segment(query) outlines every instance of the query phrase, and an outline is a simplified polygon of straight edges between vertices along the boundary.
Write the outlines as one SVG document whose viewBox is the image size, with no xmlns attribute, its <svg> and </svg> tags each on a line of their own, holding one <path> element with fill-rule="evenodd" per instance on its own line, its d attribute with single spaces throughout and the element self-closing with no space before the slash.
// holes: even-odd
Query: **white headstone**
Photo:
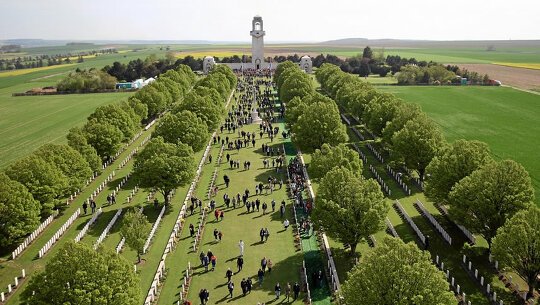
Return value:
<svg viewBox="0 0 540 305">
<path fill-rule="evenodd" d="M 8 284 L 8 293 L 11 294 L 12 292 L 12 288 L 11 284 Z"/>
<path fill-rule="evenodd" d="M 484 277 L 482 276 L 480 280 L 480 283 L 482 287 L 484 284 Z"/>
<path fill-rule="evenodd" d="M 0 301 L 4 302 L 5 300 L 5 296 L 4 292 L 1 292 L 0 295 Z"/>
</svg>

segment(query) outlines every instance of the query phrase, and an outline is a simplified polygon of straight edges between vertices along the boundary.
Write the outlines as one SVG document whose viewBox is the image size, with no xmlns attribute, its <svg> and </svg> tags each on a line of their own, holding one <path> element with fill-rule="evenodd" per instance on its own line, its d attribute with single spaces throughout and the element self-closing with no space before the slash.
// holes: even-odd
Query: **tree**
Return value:
<svg viewBox="0 0 540 305">
<path fill-rule="evenodd" d="M 24 185 L 32 195 L 34 199 L 41 203 L 41 216 L 47 216 L 52 213 L 52 209 L 59 204 L 59 199 L 68 194 L 68 178 L 61 172 L 59 168 L 36 155 L 30 155 L 15 162 L 8 167 L 5 172 L 10 179 L 18 182 Z"/>
<path fill-rule="evenodd" d="M 421 181 L 423 181 L 426 168 L 437 153 L 445 144 L 443 136 L 437 125 L 425 115 L 420 115 L 407 122 L 402 129 L 395 133 L 392 139 L 392 144 L 393 152 L 398 158 L 402 159 L 408 168 L 417 171 Z"/>
<path fill-rule="evenodd" d="M 176 114 L 186 110 L 191 112 L 201 119 L 207 126 L 209 132 L 213 131 L 220 125 L 223 113 L 224 107 L 223 105 L 218 105 L 211 100 L 209 96 L 200 96 L 194 92 L 190 92 L 182 102 L 175 106 L 172 112 Z"/>
<path fill-rule="evenodd" d="M 155 137 L 161 136 L 167 142 L 176 144 L 180 142 L 187 144 L 196 152 L 197 152 L 203 149 L 209 136 L 208 128 L 201 118 L 197 117 L 194 113 L 185 110 L 175 114 L 167 114 L 161 119 L 152 136 Z"/>
<path fill-rule="evenodd" d="M 142 214 L 137 211 L 128 211 L 123 217 L 122 225 L 120 230 L 121 232 L 121 236 L 125 238 L 126 244 L 133 250 L 137 252 L 138 259 L 138 263 L 142 262 L 141 261 L 141 254 L 143 254 L 144 246 L 151 230 L 151 225 L 147 219 L 146 215 Z"/>
<path fill-rule="evenodd" d="M 342 287 L 346 304 L 351 305 L 377 304 L 384 305 L 451 305 L 456 304 L 456 300 L 452 292 L 448 291 L 448 283 L 443 272 L 438 270 L 432 263 L 429 252 L 420 250 L 414 243 L 405 244 L 401 239 L 386 237 L 382 243 L 363 256 L 358 264 L 349 272 L 347 280 Z"/>
<path fill-rule="evenodd" d="M 526 170 L 517 162 L 510 160 L 506 160 L 498 162 L 491 162 L 459 181 L 453 188 L 449 196 L 450 216 L 456 222 L 468 228 L 471 232 L 481 234 L 486 240 L 491 250 L 492 240 L 499 228 L 511 217 L 519 211 L 527 208 L 534 199 L 534 191 L 532 187 L 531 180 Z"/>
<path fill-rule="evenodd" d="M 364 58 L 361 62 L 358 73 L 359 73 L 359 76 L 364 77 L 370 76 L 368 75 L 371 74 L 371 69 L 369 63 L 369 61 L 365 59 Z"/>
<path fill-rule="evenodd" d="M 40 206 L 39 202 L 35 200 L 26 187 L 20 183 L 12 180 L 4 173 L 0 171 L 0 245 L 3 247 L 10 245 L 34 230 L 40 224 Z"/>
<path fill-rule="evenodd" d="M 55 144 L 45 144 L 38 149 L 35 153 L 46 161 L 58 167 L 65 176 L 69 178 L 69 191 L 73 192 L 83 187 L 88 178 L 92 175 L 92 170 L 84 158 L 79 152 L 67 145 Z"/>
<path fill-rule="evenodd" d="M 169 202 L 169 195 L 171 191 L 190 182 L 193 178 L 196 167 L 191 147 L 183 143 L 174 144 L 170 143 L 166 143 L 162 137 L 158 137 L 151 140 L 143 150 L 136 156 L 134 168 L 134 175 L 138 181 L 141 187 L 150 188 L 154 188 L 163 194 L 167 205 Z"/>
<path fill-rule="evenodd" d="M 85 133 L 82 129 L 78 127 L 74 127 L 69 130 L 67 137 L 68 145 L 78 151 L 84 158 L 89 165 L 93 172 L 100 172 L 101 170 L 102 164 L 101 160 L 96 151 L 92 146 L 88 144 Z"/>
<path fill-rule="evenodd" d="M 315 151 L 312 156 L 312 160 L 309 167 L 309 173 L 312 178 L 321 178 L 332 169 L 336 167 L 345 167 L 357 176 L 362 175 L 362 163 L 357 152 L 349 148 L 344 144 L 340 144 L 336 146 L 331 146 L 327 144 L 323 144 L 321 148 Z"/>
<path fill-rule="evenodd" d="M 154 87 L 149 86 L 145 86 L 144 88 L 135 93 L 134 97 L 140 101 L 147 106 L 148 112 L 148 117 L 153 118 L 165 110 L 166 106 L 166 97 L 164 93 L 160 92 Z"/>
<path fill-rule="evenodd" d="M 297 96 L 301 98 L 309 94 L 314 91 L 313 84 L 311 78 L 306 74 L 298 69 L 290 70 L 294 71 L 298 71 L 287 76 L 285 73 L 282 74 L 283 83 L 280 89 L 280 100 L 284 103 L 288 102 Z"/>
<path fill-rule="evenodd" d="M 376 90 L 370 90 L 370 95 L 367 96 L 372 97 L 364 108 L 362 119 L 366 124 L 370 131 L 377 135 L 381 136 L 386 125 L 394 119 L 398 108 L 403 102 L 401 101 L 391 94 L 377 92 Z"/>
<path fill-rule="evenodd" d="M 392 120 L 386 123 L 386 125 L 382 131 L 382 140 L 386 147 L 391 147 L 391 140 L 394 133 L 402 129 L 406 123 L 410 120 L 414 118 L 422 113 L 420 108 L 417 104 L 409 103 L 398 102 L 394 110 L 394 114 Z"/>
<path fill-rule="evenodd" d="M 430 175 L 426 182 L 425 189 L 425 193 L 428 198 L 435 202 L 444 202 L 448 200 L 448 196 L 455 184 L 486 164 L 492 162 L 489 147 L 486 143 L 478 141 L 457 140 L 447 148 L 442 150 L 438 155 L 433 158 L 426 169 L 426 172 Z"/>
<path fill-rule="evenodd" d="M 117 152 L 120 147 L 122 140 L 124 137 L 121 131 L 115 126 L 105 122 L 99 122 L 92 120 L 87 123 L 84 127 L 85 136 L 88 142 L 96 151 L 103 161 L 103 159 L 108 159 Z"/>
<path fill-rule="evenodd" d="M 369 46 L 366 46 L 363 51 L 362 58 L 372 59 L 373 57 L 373 52 Z"/>
<path fill-rule="evenodd" d="M 516 213 L 513 217 L 506 221 L 505 225 L 498 229 L 496 237 L 493 238 L 493 254 L 502 266 L 509 268 L 519 274 L 527 283 L 529 287 L 528 298 L 533 297 L 534 289 L 537 283 L 537 279 L 540 274 L 540 209 L 532 205 L 529 209 Z"/>
<path fill-rule="evenodd" d="M 297 122 L 293 127 L 293 141 L 302 149 L 310 151 L 319 148 L 325 143 L 329 144 L 334 146 L 347 141 L 348 137 L 345 125 L 341 124 L 341 119 L 336 105 L 322 102 L 317 102 L 307 108 L 304 114 L 299 117 Z"/>
<path fill-rule="evenodd" d="M 69 240 L 46 265 L 44 271 L 33 276 L 21 296 L 23 304 L 45 305 L 50 304 L 58 305 L 65 304 L 118 304 L 135 305 L 141 302 L 139 277 L 133 271 L 132 265 L 124 258 L 111 251 L 101 247 L 96 251 L 90 246 L 85 243 L 75 243 Z"/>
<path fill-rule="evenodd" d="M 356 245 L 363 239 L 376 232 L 382 228 L 389 208 L 380 189 L 380 187 L 375 180 L 371 179 L 367 180 L 343 167 L 336 167 L 332 169 L 321 179 L 316 199 L 317 203 L 315 207 L 313 216 L 315 221 L 322 226 L 327 234 L 345 244 L 350 245 L 352 255 L 355 255 Z"/>
</svg>

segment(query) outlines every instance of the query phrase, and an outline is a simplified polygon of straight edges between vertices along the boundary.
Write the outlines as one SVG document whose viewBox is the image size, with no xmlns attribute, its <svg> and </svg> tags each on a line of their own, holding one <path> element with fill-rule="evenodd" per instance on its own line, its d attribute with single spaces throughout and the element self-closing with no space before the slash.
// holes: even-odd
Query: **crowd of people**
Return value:
<svg viewBox="0 0 540 305">
<path fill-rule="evenodd" d="M 244 171 L 249 171 L 254 160 L 238 160 L 240 150 L 251 148 L 262 154 L 262 168 L 274 170 L 264 182 L 256 182 L 253 193 L 247 186 L 243 193 L 237 192 L 236 194 L 226 191 L 231 184 L 238 189 L 227 175 L 223 175 L 223 196 L 222 205 L 217 206 L 216 197 L 220 190 L 217 185 L 211 191 L 211 197 L 206 207 L 201 199 L 192 196 L 190 202 L 189 210 L 192 215 L 198 208 L 200 213 L 204 210 L 213 211 L 217 227 L 213 231 L 215 244 L 222 242 L 223 232 L 219 227 L 224 217 L 225 210 L 245 207 L 247 211 L 241 214 L 261 213 L 261 216 L 278 210 L 285 230 L 289 227 L 290 223 L 286 217 L 286 202 L 283 198 L 280 203 L 273 198 L 267 201 L 261 198 L 262 195 L 272 195 L 274 191 L 282 189 L 284 183 L 282 169 L 285 164 L 285 152 L 278 145 L 270 145 L 280 133 L 276 118 L 283 115 L 284 108 L 275 106 L 274 87 L 270 73 L 260 71 L 244 71 L 243 75 L 239 77 L 237 88 L 238 96 L 218 134 L 213 139 L 213 144 L 223 145 L 225 158 L 230 170 L 240 169 L 242 163 Z M 270 278 L 274 264 L 270 258 L 264 256 L 260 262 L 260 268 L 255 276 L 244 275 L 239 283 L 241 290 L 239 297 L 249 295 L 254 288 L 254 279 L 258 287 L 262 287 L 263 283 Z M 239 254 L 236 258 L 236 272 L 227 267 L 225 274 L 228 298 L 233 298 L 235 294 L 235 277 L 243 270 L 245 258 L 249 258 L 248 263 L 253 262 L 253 258 L 245 256 L 245 245 L 243 240 L 238 241 Z M 283 286 L 278 282 L 273 283 L 276 300 L 280 298 L 283 290 L 286 302 L 297 300 L 301 290 L 301 285 L 293 280 L 286 282 Z M 206 253 L 200 251 L 199 260 L 206 273 L 215 271 L 217 267 L 217 255 L 209 248 Z M 269 241 L 270 230 L 264 226 L 259 229 L 260 244 L 265 244 Z M 199 290 L 199 297 L 201 304 L 207 304 L 210 297 L 210 292 L 206 287 Z M 244 130 L 244 126 L 253 123 L 259 123 L 258 133 Z M 270 143 L 257 146 L 257 142 L 265 138 L 269 139 Z M 190 236 L 195 236 L 195 227 L 190 225 Z M 285 137 L 290 136 L 284 129 L 280 136 Z M 297 200 L 302 200 L 301 195 Z"/>
</svg>

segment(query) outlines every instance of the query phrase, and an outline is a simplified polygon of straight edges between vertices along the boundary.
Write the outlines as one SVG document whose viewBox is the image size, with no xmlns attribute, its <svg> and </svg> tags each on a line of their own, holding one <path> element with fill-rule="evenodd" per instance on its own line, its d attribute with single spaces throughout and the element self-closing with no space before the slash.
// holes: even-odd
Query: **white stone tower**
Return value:
<svg viewBox="0 0 540 305">
<path fill-rule="evenodd" d="M 263 29 L 263 21 L 261 16 L 254 16 L 252 23 L 252 31 L 249 32 L 252 37 L 252 61 L 254 69 L 259 69 L 263 68 L 264 58 L 264 38 L 265 32 Z"/>
</svg>

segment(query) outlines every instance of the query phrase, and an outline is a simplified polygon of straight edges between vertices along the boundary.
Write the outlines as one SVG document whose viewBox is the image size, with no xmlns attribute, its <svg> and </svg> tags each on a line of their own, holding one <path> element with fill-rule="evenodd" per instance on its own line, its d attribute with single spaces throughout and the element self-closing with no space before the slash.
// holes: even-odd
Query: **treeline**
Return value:
<svg viewBox="0 0 540 305">
<path fill-rule="evenodd" d="M 162 193 L 167 205 L 172 191 L 191 182 L 196 170 L 194 151 L 200 151 L 209 140 L 210 136 L 209 128 L 214 128 L 215 122 L 207 114 L 213 111 L 221 120 L 225 114 L 225 103 L 230 93 L 236 86 L 236 78 L 228 67 L 216 67 L 206 78 L 196 81 L 195 75 L 185 66 L 181 66 L 176 70 L 171 70 L 161 76 L 157 82 L 161 82 L 166 78 L 176 81 L 177 86 L 184 94 L 174 97 L 167 109 L 172 109 L 172 113 L 165 116 L 166 120 L 160 120 L 150 140 L 142 150 L 136 154 L 132 179 L 141 187 L 155 190 Z M 42 271 L 33 276 L 21 296 L 22 303 L 50 303 L 53 294 L 55 303 L 65 303 L 74 300 L 70 292 L 75 287 L 85 296 L 85 300 L 90 303 L 99 301 L 111 304 L 139 304 L 141 300 L 138 277 L 132 270 L 132 264 L 113 252 L 102 247 L 95 250 L 83 243 L 73 243 L 69 242 L 51 260 Z M 138 238 L 128 233 L 133 231 L 144 232 L 142 240 L 143 245 L 151 226 L 144 215 L 133 212 L 128 212 L 123 218 L 121 230 L 127 245 L 140 255 L 142 246 L 137 242 Z M 85 270 L 93 276 L 81 281 L 70 281 L 71 286 L 63 285 L 66 281 L 65 274 L 74 274 L 81 269 L 81 258 L 99 262 L 99 264 L 85 265 Z M 100 286 L 105 281 L 114 282 L 117 290 L 123 290 L 123 294 L 91 294 L 92 287 Z M 65 269 L 64 276 L 58 276 L 57 265 Z M 108 273 L 104 265 L 117 271 Z M 177 123 L 184 124 L 180 127 Z"/>
<path fill-rule="evenodd" d="M 171 106 L 171 110 L 159 122 L 152 135 L 153 139 L 148 144 L 136 157 L 134 168 L 134 177 L 141 187 L 159 191 L 165 199 L 165 204 L 169 203 L 171 192 L 177 188 L 188 184 L 193 178 L 195 171 L 195 162 L 193 153 L 202 150 L 208 142 L 212 131 L 216 130 L 221 123 L 225 114 L 225 104 L 231 92 L 236 86 L 237 79 L 231 69 L 225 66 L 215 66 L 213 70 L 204 78 L 196 82 L 190 92 Z"/>
<path fill-rule="evenodd" d="M 326 63 L 336 65 L 344 72 L 355 74 L 364 77 L 374 74 L 384 78 L 389 73 L 396 76 L 399 84 L 407 85 L 420 84 L 461 84 L 461 76 L 475 85 L 490 85 L 490 79 L 487 74 L 483 75 L 466 69 L 460 69 L 458 66 L 452 65 L 445 66 L 439 63 L 432 61 L 419 61 L 414 58 L 405 58 L 398 55 L 392 55 L 384 56 L 384 51 L 374 53 L 369 46 L 363 49 L 362 54 L 348 58 L 342 59 L 334 55 L 329 54 L 325 55 L 321 54 L 312 59 L 314 67 L 319 67 Z"/>
<path fill-rule="evenodd" d="M 57 84 L 57 90 L 64 92 L 97 92 L 106 89 L 115 89 L 117 79 L 105 72 L 92 68 L 88 70 L 81 70 L 77 68 L 74 72 L 71 72 Z"/>
<path fill-rule="evenodd" d="M 46 144 L 31 155 L 16 161 L 0 173 L 0 210 L 4 212 L 0 213 L 0 246 L 9 246 L 34 230 L 39 224 L 41 219 L 51 214 L 54 209 L 61 209 L 66 205 L 63 200 L 76 190 L 83 188 L 85 183 L 93 174 L 101 171 L 102 163 L 109 160 L 118 150 L 122 144 L 128 142 L 140 128 L 142 123 L 157 116 L 188 94 L 196 80 L 195 74 L 186 66 L 179 66 L 177 70 L 171 70 L 163 74 L 160 79 L 145 87 L 127 100 L 99 107 L 89 116 L 85 126 L 72 128 L 67 135 L 68 145 Z"/>
<path fill-rule="evenodd" d="M 535 286 L 535 277 L 540 271 L 540 266 L 524 266 L 514 257 L 523 257 L 527 260 L 540 260 L 540 254 L 535 251 L 522 251 L 521 245 L 540 242 L 540 222 L 524 215 L 538 215 L 540 211 L 534 204 L 534 192 L 528 172 L 517 162 L 510 160 L 497 161 L 493 157 L 487 144 L 479 141 L 459 140 L 448 144 L 439 128 L 416 104 L 406 103 L 389 94 L 380 92 L 354 75 L 342 72 L 338 66 L 325 64 L 316 73 L 316 78 L 320 82 L 322 90 L 335 100 L 346 112 L 357 118 L 376 136 L 381 139 L 380 146 L 388 156 L 392 167 L 399 168 L 406 167 L 405 174 L 412 178 L 411 169 L 415 171 L 420 181 L 425 181 L 425 194 L 430 200 L 448 206 L 449 214 L 454 222 L 463 226 L 473 233 L 483 236 L 494 256 L 501 264 L 517 272 L 529 285 L 529 293 L 531 297 Z M 313 126 L 320 122 L 314 121 Z"/>
<path fill-rule="evenodd" d="M 70 64 L 75 62 L 80 63 L 84 62 L 84 56 L 97 56 L 107 54 L 113 54 L 119 52 L 115 49 L 104 49 L 100 50 L 95 50 L 73 54 L 72 53 L 48 55 L 25 56 L 9 59 L 0 59 L 0 71 L 5 70 L 14 70 L 30 68 L 34 68 L 66 64 Z"/>
<path fill-rule="evenodd" d="M 202 70 L 202 59 L 196 59 L 192 56 L 187 56 L 183 58 L 175 60 L 172 56 L 169 55 L 165 58 L 158 59 L 155 55 L 151 55 L 143 60 L 139 58 L 130 61 L 126 64 L 118 62 L 114 62 L 112 66 L 110 65 L 106 66 L 101 70 L 113 76 L 120 81 L 133 81 L 137 79 L 155 77 L 169 70 L 176 70 L 181 65 L 187 66 L 193 71 Z"/>
</svg>

